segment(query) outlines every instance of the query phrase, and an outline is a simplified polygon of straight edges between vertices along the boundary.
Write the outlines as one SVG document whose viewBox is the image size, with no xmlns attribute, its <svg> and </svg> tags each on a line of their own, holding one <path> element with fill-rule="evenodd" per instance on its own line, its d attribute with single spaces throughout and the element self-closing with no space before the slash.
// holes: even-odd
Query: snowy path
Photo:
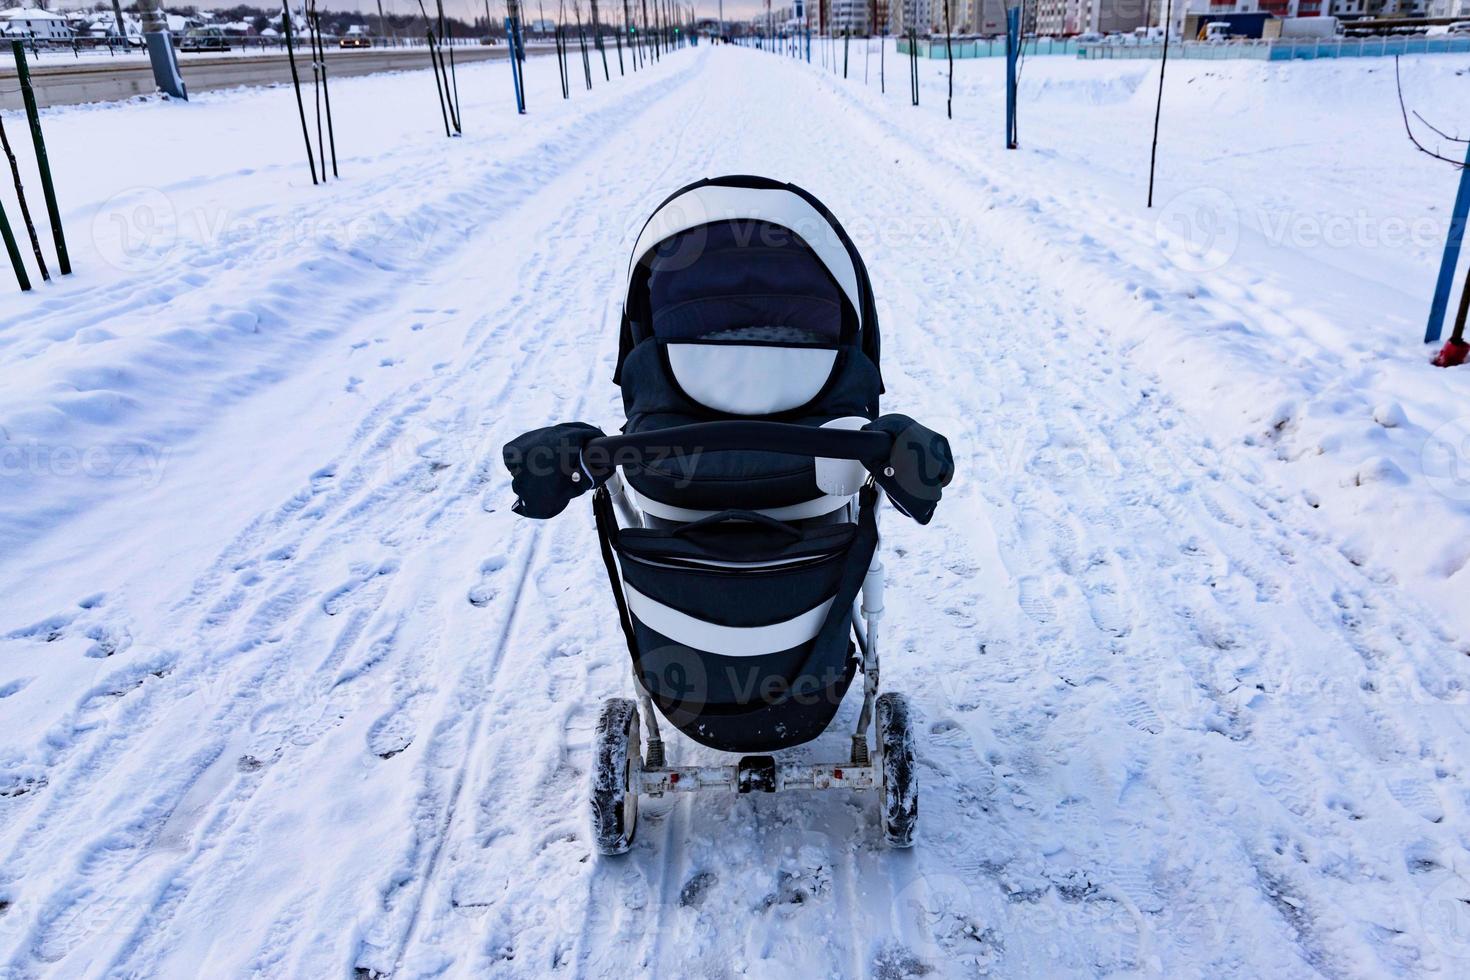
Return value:
<svg viewBox="0 0 1470 980">
<path fill-rule="evenodd" d="M 0 621 L 0 655 L 29 662 L 0 692 L 29 739 L 0 760 L 0 976 L 922 976 L 1297 976 L 1458 975 L 1470 954 L 1456 900 L 1470 897 L 1463 670 L 1447 636 L 1390 580 L 1344 558 L 1299 493 L 1276 486 L 1095 325 L 1085 297 L 1003 242 L 1017 215 L 1004 176 L 969 171 L 801 66 L 744 51 L 698 50 L 667 60 L 654 83 L 630 83 L 578 122 L 593 154 L 549 120 L 535 151 L 509 162 L 484 147 L 431 177 L 444 209 L 493 209 L 392 282 L 345 278 L 342 299 L 377 288 L 313 343 L 286 350 L 222 412 L 185 426 L 181 456 L 157 492 L 93 507 L 48 544 L 81 571 L 33 556 L 4 570 L 25 622 Z M 591 856 L 582 812 L 592 724 L 601 698 L 627 691 L 627 664 L 584 509 L 544 526 L 512 519 L 498 447 L 524 428 L 571 417 L 615 425 L 615 306 L 630 227 L 669 188 L 717 172 L 772 173 L 814 189 L 861 240 L 885 323 L 886 403 L 951 435 L 962 474 L 928 529 L 886 516 L 891 580 L 884 684 L 911 694 L 923 712 L 921 836 L 911 854 L 883 849 L 868 796 L 713 797 L 646 802 L 634 851 L 619 861 Z M 800 755 L 840 757 L 856 704 L 846 704 L 839 726 Z M 98 527 L 115 527 L 118 540 L 91 548 Z M 676 762 L 712 755 L 676 742 Z M 127 555 L 158 576 L 129 579 Z M 204 559 L 193 539 L 228 541 Z M 534 165 L 536 182 L 505 186 Z"/>
</svg>

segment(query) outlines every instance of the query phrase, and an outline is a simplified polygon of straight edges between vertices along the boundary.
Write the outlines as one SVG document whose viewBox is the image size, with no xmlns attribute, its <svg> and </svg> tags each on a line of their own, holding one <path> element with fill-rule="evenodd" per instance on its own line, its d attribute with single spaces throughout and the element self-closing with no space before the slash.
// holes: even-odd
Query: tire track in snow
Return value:
<svg viewBox="0 0 1470 980">
<path fill-rule="evenodd" d="M 1224 547 L 1227 554 L 1251 553 L 1257 546 L 1253 538 L 1269 528 L 1268 538 L 1285 534 L 1285 527 L 1271 511 L 1285 506 L 1285 499 L 1269 503 L 1258 491 L 1252 490 L 1257 481 L 1247 468 L 1244 472 L 1234 469 L 1233 464 L 1217 457 L 1213 464 L 1237 485 L 1246 487 L 1243 494 L 1249 506 L 1235 510 L 1224 504 L 1211 492 L 1204 493 L 1190 512 L 1177 508 L 1169 517 L 1170 524 L 1193 525 L 1209 529 L 1212 537 L 1230 541 Z M 1245 606 L 1219 606 L 1219 621 L 1206 627 L 1200 638 L 1203 643 L 1229 650 L 1241 647 L 1241 637 L 1221 632 L 1220 625 L 1234 618 L 1254 616 L 1253 610 Z M 1029 411 L 1019 413 L 1043 419 L 1055 413 L 1056 406 L 1069 404 L 1069 396 L 1050 390 L 1057 387 L 1056 381 L 1035 386 L 1023 386 L 1019 390 L 1029 395 Z M 1433 642 L 1427 631 L 1420 630 L 1418 640 L 1404 645 L 1411 656 L 1433 648 Z M 1359 574 L 1345 565 L 1330 564 L 1312 570 L 1330 580 L 1341 574 Z M 1295 551 L 1316 556 L 1307 544 L 1293 550 L 1290 545 L 1278 544 L 1270 550 L 1283 557 Z M 1073 384 L 1071 404 L 1086 404 L 1095 386 L 1085 392 Z M 1048 359 L 1049 377 L 1068 375 L 1065 362 Z M 1095 514 L 1089 515 L 1088 526 L 1105 528 L 1109 522 Z M 1037 358 L 1036 352 L 1023 349 L 1017 351 L 1021 364 Z M 946 183 L 945 192 L 949 206 L 956 206 L 953 183 Z M 1309 528 L 1312 515 L 1302 513 L 1299 506 L 1294 519 Z M 1207 789 L 1194 795 L 1199 800 L 1214 798 L 1220 791 Z M 1052 506 L 1068 510 L 1068 501 L 1058 500 Z M 1171 528 L 1164 524 L 1155 532 L 1167 535 Z M 1299 918 L 1288 925 L 1290 929 L 1299 928 L 1303 921 Z M 1258 509 L 1267 519 L 1254 518 L 1252 508 Z M 1236 710 L 1221 703 L 1221 710 L 1229 714 Z M 1161 436 L 1173 428 L 1171 424 L 1160 429 Z M 1323 779 L 1326 770 L 1317 769 L 1317 779 Z M 1308 962 L 1315 962 L 1312 954 L 1303 954 Z M 1275 589 L 1266 588 L 1267 602 Z M 1194 670 L 1204 664 L 1191 664 L 1189 669 Z M 998 339 L 1002 347 L 1006 346 L 1004 337 Z M 1107 353 L 1103 351 L 1101 360 L 1107 362 Z M 1041 478 L 1037 484 L 1045 486 L 1047 481 Z M 1308 538 L 1311 531 L 1298 533 Z M 1003 314 L 1009 311 L 998 308 L 996 312 Z M 1178 440 L 1178 435 L 1163 437 Z M 1064 345 L 1059 336 L 1055 342 Z M 1211 480 L 1202 480 L 1207 487 Z M 1164 616 L 1165 622 L 1174 617 Z M 957 385 L 949 390 L 960 390 Z M 1138 535 L 1143 540 L 1149 535 Z"/>
<path fill-rule="evenodd" d="M 392 958 L 392 975 L 401 974 L 421 927 L 425 907 L 438 881 L 440 864 L 463 807 L 462 797 L 472 781 L 470 775 L 485 758 L 494 766 L 494 754 L 480 745 L 485 709 L 498 707 L 509 694 L 497 693 L 517 689 L 500 676 L 493 691 L 474 706 L 469 725 L 469 748 L 456 772 L 448 804 L 439 817 L 428 858 L 417 876 L 421 884 L 408 912 L 408 925 Z M 538 570 L 538 548 L 533 545 L 518 579 L 509 617 L 492 650 L 489 674 L 498 674 L 519 617 L 523 616 L 525 585 Z M 607 370 L 606 356 L 591 358 L 570 417 L 583 417 L 588 392 L 594 389 L 597 377 Z M 598 227 L 621 228 L 618 215 L 611 212 L 609 187 L 598 188 L 601 199 L 585 194 L 586 204 L 568 209 L 573 213 L 603 209 L 604 219 Z M 637 194 L 622 195 L 630 200 L 643 200 L 657 191 L 667 172 L 679 159 L 678 152 L 669 152 L 663 169 L 655 174 L 630 177 L 640 182 Z M 597 350 L 609 348 L 617 339 L 602 328 L 593 338 Z M 672 139 L 675 151 L 686 134 L 682 129 L 670 129 L 664 140 Z M 680 96 L 685 95 L 691 81 L 680 77 L 684 83 L 669 90 Z M 532 532 L 535 545 L 541 543 L 543 528 L 539 523 Z M 488 776 L 474 781 L 495 785 L 494 769 Z M 657 111 L 672 113 L 677 103 L 659 106 Z M 510 425 L 523 429 L 527 424 L 524 419 L 515 419 Z M 541 312 L 542 322 L 554 321 L 557 317 Z M 583 263 L 574 257 L 567 264 L 575 268 Z M 703 118 L 697 103 L 692 118 Z M 592 239 L 588 239 L 582 255 L 591 250 Z M 532 376 L 528 373 L 517 373 L 523 378 Z M 632 140 L 631 132 L 621 138 Z"/>
</svg>

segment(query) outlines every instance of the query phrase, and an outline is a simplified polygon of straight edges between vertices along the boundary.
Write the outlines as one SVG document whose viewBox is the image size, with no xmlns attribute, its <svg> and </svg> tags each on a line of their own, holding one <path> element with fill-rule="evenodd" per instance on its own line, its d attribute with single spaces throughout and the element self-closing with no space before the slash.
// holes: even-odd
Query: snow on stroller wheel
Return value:
<svg viewBox="0 0 1470 980">
<path fill-rule="evenodd" d="M 638 811 L 638 779 L 642 766 L 638 711 L 634 701 L 623 698 L 610 698 L 605 701 L 597 724 L 594 767 L 591 780 L 590 809 L 594 841 L 597 851 L 604 855 L 617 855 L 628 852 L 635 834 Z"/>
<path fill-rule="evenodd" d="M 876 717 L 882 822 L 885 841 L 892 847 L 911 848 L 918 814 L 918 790 L 910 707 L 906 696 L 895 692 L 888 692 L 879 696 L 876 702 Z"/>
</svg>

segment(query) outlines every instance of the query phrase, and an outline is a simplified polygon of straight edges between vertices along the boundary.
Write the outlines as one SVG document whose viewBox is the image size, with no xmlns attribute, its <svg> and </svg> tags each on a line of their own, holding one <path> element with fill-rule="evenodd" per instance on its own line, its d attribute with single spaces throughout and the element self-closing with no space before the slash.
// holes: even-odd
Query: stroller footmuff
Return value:
<svg viewBox="0 0 1470 980">
<path fill-rule="evenodd" d="M 586 423 L 566 423 L 528 432 L 505 447 L 518 514 L 546 519 L 590 489 L 599 540 L 632 663 L 636 699 L 610 698 L 599 720 L 592 792 L 593 831 L 599 851 L 620 854 L 634 839 L 638 796 L 711 789 L 745 792 L 832 788 L 879 789 L 885 838 L 895 846 L 911 845 L 917 808 L 909 708 L 900 694 L 878 694 L 878 630 L 884 591 L 877 518 L 880 490 L 899 511 L 926 524 L 954 470 L 947 441 L 903 415 L 880 416 L 879 330 L 868 276 L 857 251 L 830 211 L 801 189 L 755 177 L 725 177 L 689 185 L 662 202 L 640 233 L 630 264 L 615 382 L 622 388 L 626 420 L 622 433 L 610 437 Z M 860 672 L 863 704 L 847 758 L 827 764 L 780 762 L 770 754 L 811 740 L 827 729 Z M 669 766 L 658 715 L 695 742 L 725 752 L 752 753 L 729 765 Z"/>
</svg>

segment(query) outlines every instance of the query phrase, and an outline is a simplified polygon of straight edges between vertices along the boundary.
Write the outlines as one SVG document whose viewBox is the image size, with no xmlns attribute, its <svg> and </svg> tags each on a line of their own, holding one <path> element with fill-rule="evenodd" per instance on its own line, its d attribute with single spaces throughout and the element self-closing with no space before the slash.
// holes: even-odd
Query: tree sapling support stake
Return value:
<svg viewBox="0 0 1470 980">
<path fill-rule="evenodd" d="M 29 291 L 32 287 L 22 260 L 22 256 L 3 207 L 0 205 L 0 237 L 2 237 L 21 291 Z"/>
<path fill-rule="evenodd" d="M 446 104 L 446 98 L 439 68 L 439 57 L 436 50 L 432 28 L 425 31 L 431 60 L 431 69 L 436 85 L 436 90 L 441 108 L 441 115 L 444 125 L 446 137 L 452 137 L 448 111 Z"/>
<path fill-rule="evenodd" d="M 322 64 L 322 81 L 326 115 L 326 121 L 332 168 L 333 178 L 339 177 L 335 147 L 335 139 L 328 81 L 328 76 L 325 53 L 325 48 L 321 33 L 320 18 L 318 14 L 316 26 L 320 56 Z"/>
<path fill-rule="evenodd" d="M 1012 7 L 1006 10 L 1007 25 L 1006 48 L 1006 148 L 1015 150 L 1018 145 L 1017 118 L 1017 68 L 1020 51 L 1020 8 Z"/>
<path fill-rule="evenodd" d="M 294 54 L 294 41 L 289 8 L 283 0 L 283 9 L 284 13 L 282 25 L 285 36 L 289 65 L 296 97 L 308 162 L 314 187 L 319 183 L 317 176 L 313 149 L 311 144 L 301 91 L 299 74 Z"/>
<path fill-rule="evenodd" d="M 1467 225 L 1467 219 L 1470 215 L 1470 146 L 1467 146 L 1466 164 L 1460 169 L 1460 179 L 1452 211 L 1451 220 L 1426 329 L 1425 342 L 1431 343 L 1439 341 Z"/>
<path fill-rule="evenodd" d="M 37 105 L 31 82 L 22 42 L 18 40 L 11 42 L 17 74 L 31 131 L 36 159 L 58 259 L 59 272 L 63 275 L 71 274 L 71 268 L 39 117 Z"/>
<path fill-rule="evenodd" d="M 558 23 L 554 35 L 556 46 L 556 56 L 558 63 L 562 92 L 564 99 L 569 99 L 569 87 L 567 75 L 566 53 L 563 27 Z"/>
<path fill-rule="evenodd" d="M 1172 0 L 1167 0 L 1166 7 L 1163 45 L 1152 144 L 1151 149 L 1149 178 L 1147 198 L 1147 207 L 1152 208 L 1155 177 L 1155 170 L 1162 101 L 1162 95 L 1167 62 L 1172 21 Z"/>
<path fill-rule="evenodd" d="M 952 119 L 953 85 L 952 21 L 952 8 L 953 0 L 946 0 L 945 6 L 946 24 L 946 51 L 948 66 L 948 88 L 946 108 L 948 119 Z M 1008 68 L 1009 64 L 1009 11 L 1008 13 Z M 1008 115 L 1010 110 L 1008 102 Z"/>
<path fill-rule="evenodd" d="M 321 65 L 317 55 L 317 45 L 314 26 L 309 12 L 307 16 L 308 38 L 312 60 L 314 102 L 318 157 L 322 181 L 326 182 L 327 170 L 325 155 L 326 149 L 323 128 L 321 88 Z"/>
<path fill-rule="evenodd" d="M 522 84 L 520 61 L 517 57 L 515 35 L 513 29 L 513 24 L 511 18 L 506 18 L 505 24 L 509 43 L 511 45 L 510 58 L 518 114 L 526 114 Z"/>
<path fill-rule="evenodd" d="M 457 84 L 457 74 L 455 68 L 455 61 L 452 31 L 452 20 L 446 24 L 446 34 L 448 45 L 448 60 L 450 77 L 452 88 L 452 95 L 453 117 L 456 133 L 462 133 L 461 121 L 460 102 Z"/>
<path fill-rule="evenodd" d="M 49 281 L 50 277 L 38 235 L 30 213 L 21 178 L 16 157 L 13 152 L 3 125 L 3 119 L 0 119 L 0 143 L 9 162 L 21 215 L 26 230 L 43 279 Z M 10 234 L 7 220 L 6 235 Z"/>
<path fill-rule="evenodd" d="M 590 91 L 592 87 L 592 79 L 588 52 L 585 35 L 580 17 L 580 8 L 577 12 L 577 24 L 579 39 L 579 44 L 584 70 L 586 88 Z"/>
<path fill-rule="evenodd" d="M 912 105 L 916 107 L 920 105 L 917 46 L 917 34 L 916 29 L 911 28 L 909 37 L 911 76 L 911 87 Z"/>
</svg>

